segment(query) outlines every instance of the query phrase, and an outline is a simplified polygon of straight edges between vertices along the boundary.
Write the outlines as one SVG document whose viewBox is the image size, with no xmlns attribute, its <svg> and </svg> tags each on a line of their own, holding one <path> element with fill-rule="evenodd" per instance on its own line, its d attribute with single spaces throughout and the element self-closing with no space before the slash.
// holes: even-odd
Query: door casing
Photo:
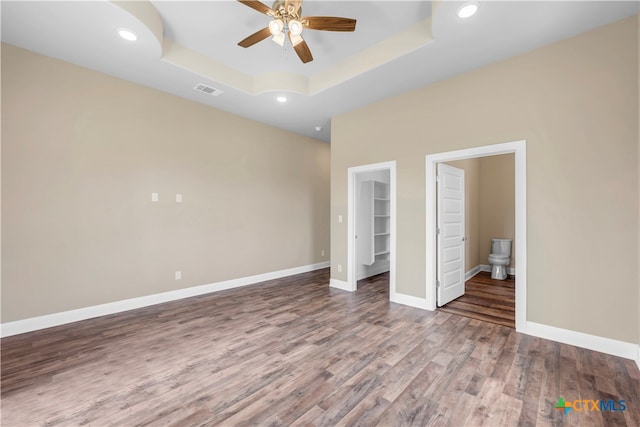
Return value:
<svg viewBox="0 0 640 427">
<path fill-rule="evenodd" d="M 389 291 L 390 299 L 392 299 L 396 291 L 396 178 L 396 161 L 384 162 L 348 168 L 347 207 L 347 233 L 348 237 L 347 248 L 347 289 L 354 292 L 357 288 L 357 278 L 356 235 L 357 228 L 355 223 L 356 217 L 355 213 L 356 205 L 356 175 L 359 173 L 383 170 L 389 170 L 390 212 L 390 250 Z"/>
</svg>

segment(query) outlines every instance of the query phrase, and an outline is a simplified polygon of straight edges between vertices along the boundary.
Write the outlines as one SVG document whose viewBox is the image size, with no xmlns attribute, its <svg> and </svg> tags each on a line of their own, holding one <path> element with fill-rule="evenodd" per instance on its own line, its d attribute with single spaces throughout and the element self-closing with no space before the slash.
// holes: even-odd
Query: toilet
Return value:
<svg viewBox="0 0 640 427">
<path fill-rule="evenodd" d="M 510 259 L 512 243 L 512 239 L 508 239 L 492 238 L 491 252 L 488 258 L 488 261 L 491 266 L 491 278 L 494 279 L 503 280 L 507 278 L 507 273 L 506 268 L 510 263 Z"/>
</svg>

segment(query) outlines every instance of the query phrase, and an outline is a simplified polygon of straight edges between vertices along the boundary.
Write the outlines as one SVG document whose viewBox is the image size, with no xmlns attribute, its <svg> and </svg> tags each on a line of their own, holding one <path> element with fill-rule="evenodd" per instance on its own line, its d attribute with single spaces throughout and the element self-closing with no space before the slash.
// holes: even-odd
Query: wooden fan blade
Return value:
<svg viewBox="0 0 640 427">
<path fill-rule="evenodd" d="M 301 42 L 295 45 L 294 44 L 294 49 L 297 54 L 303 63 L 307 63 L 313 60 L 313 58 L 308 46 L 304 40 L 301 41 Z M 290 37 L 292 36 L 289 33 Z"/>
<path fill-rule="evenodd" d="M 273 10 L 272 9 L 261 2 L 256 0 L 236 0 L 239 2 L 261 13 L 272 16 L 275 14 Z"/>
<path fill-rule="evenodd" d="M 305 27 L 313 30 L 336 31 L 353 32 L 356 26 L 356 19 L 336 17 L 310 16 L 312 17 L 305 17 L 301 18 L 301 21 Z"/>
<path fill-rule="evenodd" d="M 260 30 L 249 36 L 238 43 L 238 45 L 242 47 L 247 48 L 269 37 L 271 33 L 268 27 Z"/>
</svg>

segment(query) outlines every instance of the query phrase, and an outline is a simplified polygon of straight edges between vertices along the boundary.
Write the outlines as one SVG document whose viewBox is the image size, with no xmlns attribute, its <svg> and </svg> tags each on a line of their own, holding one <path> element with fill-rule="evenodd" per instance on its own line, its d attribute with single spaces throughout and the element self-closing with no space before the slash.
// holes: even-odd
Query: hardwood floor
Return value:
<svg viewBox="0 0 640 427">
<path fill-rule="evenodd" d="M 276 425 L 363 425 L 367 426 L 484 425 L 558 426 L 563 425 L 640 425 L 639 389 L 640 373 L 632 361 L 516 333 L 514 329 L 441 311 L 429 312 L 389 302 L 385 275 L 377 276 L 361 284 L 354 294 L 328 288 L 328 269 L 251 286 L 182 300 L 2 339 L 2 426 L 65 425 L 125 426 Z M 560 396 L 569 402 L 578 399 L 627 400 L 624 412 L 570 410 L 566 415 L 554 408 Z"/>
<path fill-rule="evenodd" d="M 510 276 L 505 280 L 499 280 L 491 279 L 491 272 L 480 272 L 465 283 L 465 294 L 455 300 L 450 302 L 444 306 L 439 308 L 439 310 L 509 327 L 515 329 L 515 276 Z"/>
</svg>

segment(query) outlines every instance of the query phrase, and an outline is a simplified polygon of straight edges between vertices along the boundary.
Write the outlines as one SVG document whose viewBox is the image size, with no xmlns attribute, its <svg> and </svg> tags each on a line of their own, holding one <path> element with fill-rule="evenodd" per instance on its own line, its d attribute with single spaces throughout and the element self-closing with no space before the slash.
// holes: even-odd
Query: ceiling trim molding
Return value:
<svg viewBox="0 0 640 427">
<path fill-rule="evenodd" d="M 179 44 L 168 39 L 165 39 L 162 57 L 161 59 L 166 62 L 178 67 L 194 73 L 211 80 L 250 94 L 254 93 L 253 86 L 253 77 L 193 50 Z"/>
<path fill-rule="evenodd" d="M 286 91 L 311 96 L 335 86 L 411 52 L 433 41 L 431 30 L 431 18 L 420 22 L 401 32 L 368 48 L 338 64 L 318 74 L 308 77 L 299 74 L 289 73 L 272 73 L 255 76 L 251 76 L 170 40 L 165 38 L 162 59 L 166 62 L 221 84 L 241 91 L 251 95 L 257 95 L 269 92 Z"/>
<path fill-rule="evenodd" d="M 171 40 L 164 38 L 162 18 L 149 0 L 143 0 L 134 2 L 114 0 L 111 2 L 132 15 L 153 34 L 159 43 L 161 60 L 222 85 L 241 91 L 250 95 L 258 95 L 270 92 L 283 91 L 312 96 L 349 80 L 409 53 L 433 41 L 431 18 L 426 19 L 392 36 L 321 72 L 308 77 L 300 74 L 288 73 L 274 73 L 251 76 Z"/>
<path fill-rule="evenodd" d="M 370 47 L 324 71 L 311 77 L 311 89 L 309 94 L 312 95 L 333 87 L 357 76 L 394 60 L 424 46 L 433 41 L 431 26 L 431 18 L 427 18 L 403 31 Z"/>
<path fill-rule="evenodd" d="M 120 0 L 112 0 L 111 3 L 126 11 L 134 17 L 148 29 L 157 41 L 161 49 L 163 45 L 164 34 L 164 25 L 161 16 L 149 0 L 132 1 Z"/>
</svg>

